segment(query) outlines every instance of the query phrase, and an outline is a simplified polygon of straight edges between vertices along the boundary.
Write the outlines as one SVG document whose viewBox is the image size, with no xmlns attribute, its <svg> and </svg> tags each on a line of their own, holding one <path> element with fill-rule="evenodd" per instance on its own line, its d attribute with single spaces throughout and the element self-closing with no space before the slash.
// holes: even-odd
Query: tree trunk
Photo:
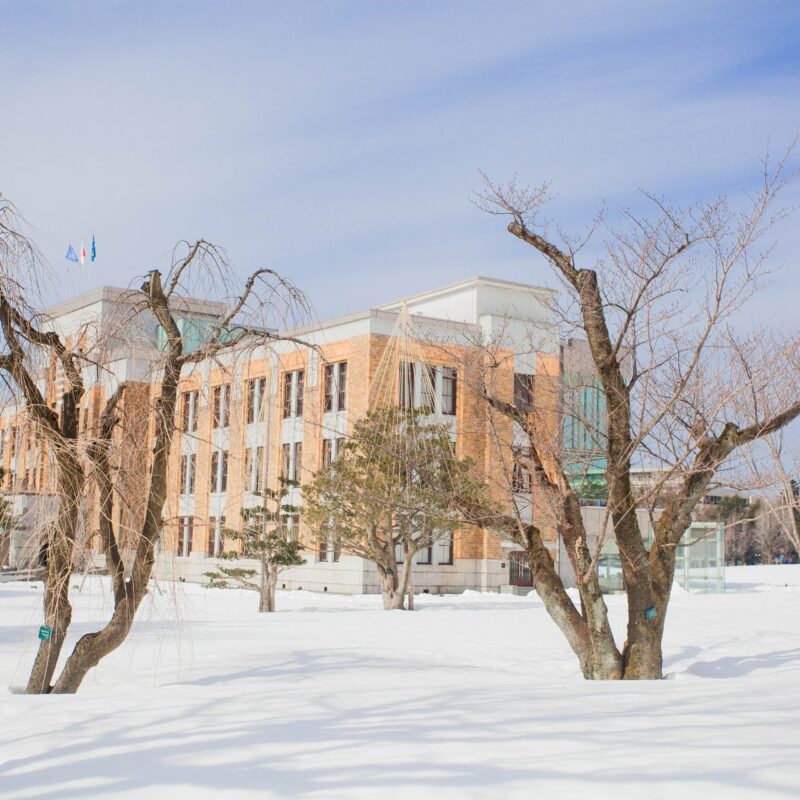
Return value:
<svg viewBox="0 0 800 800">
<path fill-rule="evenodd" d="M 395 570 L 386 569 L 378 564 L 379 575 L 383 600 L 383 605 L 385 610 L 405 610 L 405 587 L 399 585 L 398 578 Z"/>
<path fill-rule="evenodd" d="M 72 560 L 79 515 L 79 500 L 83 485 L 84 477 L 82 469 L 68 458 L 58 460 L 60 506 L 54 528 L 49 531 L 45 549 L 47 560 L 44 582 L 44 596 L 43 600 L 45 624 L 51 628 L 51 640 L 40 640 L 38 651 L 26 687 L 26 693 L 33 694 L 50 693 L 54 673 L 72 616 L 72 609 L 69 597 L 69 587 L 72 571 Z"/>
<path fill-rule="evenodd" d="M 48 548 L 47 575 L 45 581 L 44 600 L 45 624 L 51 628 L 51 637 L 49 641 L 41 640 L 25 691 L 29 694 L 50 693 L 52 679 L 72 616 L 72 608 L 69 599 L 69 589 L 70 571 L 60 563 L 61 557 L 56 557 L 55 548 Z"/>
<path fill-rule="evenodd" d="M 278 567 L 262 562 L 259 612 L 275 612 L 276 608 L 276 588 L 278 576 Z"/>
</svg>

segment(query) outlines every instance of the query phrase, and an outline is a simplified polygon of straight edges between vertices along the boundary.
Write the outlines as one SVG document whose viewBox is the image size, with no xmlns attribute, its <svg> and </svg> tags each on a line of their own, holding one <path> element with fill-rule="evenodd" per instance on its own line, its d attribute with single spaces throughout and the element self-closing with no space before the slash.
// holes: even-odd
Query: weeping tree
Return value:
<svg viewBox="0 0 800 800">
<path fill-rule="evenodd" d="M 400 408 L 385 406 L 370 411 L 354 424 L 352 432 L 330 465 L 320 470 L 303 489 L 303 516 L 322 541 L 331 540 L 345 552 L 364 558 L 374 563 L 377 569 L 385 609 L 404 609 L 406 594 L 413 599 L 413 561 L 416 554 L 453 535 L 466 522 L 461 507 L 478 508 L 485 504 L 483 485 L 473 477 L 471 460 L 456 457 L 450 426 L 430 420 L 427 409 Z"/>
<path fill-rule="evenodd" d="M 577 657 L 586 679 L 656 679 L 662 676 L 662 638 L 675 569 L 676 551 L 696 508 L 717 474 L 761 439 L 781 429 L 800 416 L 800 345 L 797 334 L 771 338 L 734 327 L 748 314 L 749 304 L 769 266 L 770 234 L 783 215 L 775 201 L 793 176 L 787 168 L 792 149 L 775 167 L 764 161 L 758 186 L 737 207 L 725 198 L 678 209 L 651 195 L 644 195 L 650 210 L 638 215 L 625 210 L 618 221 L 609 221 L 601 214 L 581 236 L 553 235 L 541 215 L 549 197 L 547 184 L 531 189 L 487 182 L 477 201 L 486 212 L 511 218 L 506 230 L 548 263 L 563 290 L 555 310 L 567 333 L 585 337 L 592 369 L 606 401 L 599 419 L 581 418 L 600 450 L 594 456 L 604 459 L 609 525 L 620 554 L 628 611 L 626 639 L 620 647 L 614 639 L 596 569 L 601 543 L 590 547 L 569 459 L 541 409 L 524 407 L 501 395 L 488 372 L 481 390 L 492 416 L 515 423 L 528 442 L 515 456 L 555 515 L 566 552 L 575 573 L 580 600 L 577 605 L 565 590 L 539 527 L 515 514 L 499 515 L 486 523 L 516 540 L 526 549 L 536 590 Z M 649 489 L 652 504 L 659 503 L 650 544 L 638 524 L 630 470 L 635 463 L 650 465 L 660 477 Z"/>
<path fill-rule="evenodd" d="M 42 546 L 46 564 L 44 579 L 44 619 L 51 636 L 40 643 L 26 688 L 27 693 L 75 693 L 88 671 L 125 641 L 147 589 L 164 523 L 162 515 L 167 493 L 168 462 L 177 425 L 176 406 L 180 377 L 203 362 L 238 348 L 280 340 L 271 317 L 280 313 L 283 319 L 306 308 L 305 298 L 296 288 L 266 267 L 249 275 L 240 294 L 220 306 L 219 313 L 206 326 L 201 345 L 185 343 L 181 320 L 186 308 L 187 290 L 193 283 L 222 290 L 230 285 L 232 272 L 223 251 L 204 240 L 179 244 L 165 280 L 159 270 L 150 271 L 140 289 L 129 293 L 117 328 L 94 341 L 89 330 L 63 336 L 31 300 L 46 274 L 43 259 L 23 230 L 17 210 L 4 199 L 0 204 L 0 322 L 7 352 L 0 354 L 0 368 L 15 395 L 19 397 L 52 457 L 52 473 L 48 490 L 57 499 L 57 513 L 44 532 Z M 128 460 L 119 440 L 130 441 L 130 433 L 121 429 L 134 397 L 142 394 L 142 386 L 122 380 L 104 403 L 94 432 L 80 431 L 80 405 L 85 393 L 84 366 L 104 369 L 103 358 L 117 357 L 133 330 L 151 330 L 155 321 L 163 335 L 158 349 L 150 342 L 152 383 L 145 387 L 145 434 L 135 444 L 151 448 L 141 473 L 134 476 L 141 498 L 139 520 L 134 530 L 124 531 L 133 550 L 133 561 L 127 568 L 121 555 L 123 534 L 113 508 L 128 502 L 119 480 Z M 105 556 L 113 591 L 113 610 L 109 620 L 100 630 L 80 636 L 57 678 L 56 667 L 72 617 L 68 585 L 81 544 L 82 507 L 96 497 L 98 512 L 97 538 Z M 114 373 L 104 372 L 112 383 Z"/>
<path fill-rule="evenodd" d="M 288 519 L 298 514 L 299 509 L 285 501 L 291 488 L 299 486 L 298 482 L 280 476 L 278 490 L 265 489 L 258 494 L 265 500 L 264 504 L 241 509 L 242 525 L 239 529 L 224 529 L 225 540 L 236 545 L 236 549 L 223 551 L 219 557 L 225 561 L 253 560 L 258 563 L 258 569 L 239 566 L 221 566 L 204 574 L 209 580 L 208 586 L 212 588 L 239 588 L 257 591 L 259 595 L 259 612 L 274 612 L 276 590 L 279 573 L 284 569 L 306 563 L 301 554 L 303 549 L 302 544 L 288 525 Z"/>
</svg>

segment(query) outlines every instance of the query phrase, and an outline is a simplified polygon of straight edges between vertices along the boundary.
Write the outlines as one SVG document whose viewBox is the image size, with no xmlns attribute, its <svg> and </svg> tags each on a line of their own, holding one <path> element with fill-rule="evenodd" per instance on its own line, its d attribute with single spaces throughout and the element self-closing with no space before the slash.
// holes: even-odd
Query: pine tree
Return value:
<svg viewBox="0 0 800 800">
<path fill-rule="evenodd" d="M 257 591 L 260 597 L 259 612 L 275 612 L 275 594 L 279 572 L 287 567 L 303 565 L 306 560 L 300 555 L 303 548 L 299 538 L 292 538 L 292 530 L 287 526 L 288 519 L 297 515 L 299 509 L 285 502 L 289 488 L 300 485 L 295 481 L 280 477 L 278 490 L 265 489 L 259 493 L 266 503 L 258 506 L 242 509 L 241 514 L 243 522 L 241 529 L 224 529 L 225 540 L 241 543 L 239 549 L 220 553 L 221 560 L 236 561 L 244 559 L 258 561 L 258 569 L 235 566 L 220 566 L 215 571 L 203 573 L 209 578 L 208 586 L 212 588 L 242 588 Z"/>
</svg>

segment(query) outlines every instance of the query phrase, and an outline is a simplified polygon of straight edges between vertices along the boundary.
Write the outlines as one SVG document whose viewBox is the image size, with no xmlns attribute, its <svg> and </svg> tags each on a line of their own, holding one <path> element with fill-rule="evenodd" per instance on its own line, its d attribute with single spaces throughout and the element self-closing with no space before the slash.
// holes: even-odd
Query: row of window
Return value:
<svg viewBox="0 0 800 800">
<path fill-rule="evenodd" d="M 454 368 L 407 362 L 401 362 L 399 366 L 399 403 L 402 408 L 412 408 L 427 409 L 433 412 L 452 416 L 456 415 L 457 399 L 457 372 Z"/>
<path fill-rule="evenodd" d="M 346 409 L 347 387 L 347 361 L 325 365 L 324 376 L 324 411 L 342 411 Z M 285 373 L 283 377 L 282 402 L 283 417 L 302 417 L 304 405 L 305 371 L 301 369 Z M 212 388 L 212 428 L 225 428 L 229 426 L 231 418 L 231 384 L 222 384 Z M 264 408 L 266 381 L 265 376 L 248 380 L 246 386 L 246 424 L 251 424 L 261 419 Z M 197 428 L 199 405 L 199 394 L 198 389 L 182 392 L 181 403 L 182 428 L 186 432 L 195 432 Z"/>
<path fill-rule="evenodd" d="M 264 446 L 245 449 L 245 491 L 255 492 L 262 488 L 262 479 L 264 472 Z M 211 453 L 210 472 L 210 491 L 218 493 L 227 491 L 229 455 L 227 450 L 215 450 Z M 281 475 L 289 480 L 300 481 L 302 461 L 302 442 L 282 444 Z M 180 464 L 180 494 L 185 495 L 195 494 L 197 467 L 197 456 L 193 453 L 181 455 Z M 322 459 L 323 468 L 329 466 L 344 444 L 344 437 L 323 440 Z"/>
<path fill-rule="evenodd" d="M 439 565 L 453 565 L 453 545 L 452 536 L 449 536 L 417 552 L 414 557 L 414 563 L 420 565 L 431 565 L 435 562 Z M 215 517 L 208 518 L 205 542 L 205 554 L 209 557 L 218 557 L 224 550 L 224 531 L 226 520 L 225 516 Z M 194 516 L 185 516 L 180 518 L 175 553 L 181 557 L 188 557 L 192 551 L 194 535 Z M 339 562 L 341 553 L 338 540 L 334 539 L 330 542 L 322 539 L 317 546 L 317 560 L 321 562 Z M 299 520 L 297 514 L 283 518 L 290 532 L 298 526 Z M 397 564 L 403 563 L 404 554 L 400 545 L 396 551 Z"/>
<path fill-rule="evenodd" d="M 457 371 L 452 368 L 403 361 L 400 365 L 399 400 L 402 408 L 426 408 L 445 415 L 455 415 L 457 404 Z M 347 361 L 324 365 L 323 411 L 328 412 L 346 411 L 348 378 Z M 304 408 L 305 370 L 300 369 L 284 373 L 282 388 L 282 418 L 302 417 Z M 214 428 L 226 428 L 230 422 L 231 384 L 215 386 L 212 392 L 212 424 Z M 247 383 L 247 424 L 259 421 L 264 405 L 266 378 L 251 378 Z M 193 390 L 182 393 L 182 418 L 184 432 L 197 431 L 198 390 Z M 515 397 L 518 377 L 525 378 L 533 376 L 515 376 Z"/>
<path fill-rule="evenodd" d="M 208 523 L 206 527 L 205 548 L 205 555 L 209 557 L 219 556 L 224 550 L 225 542 L 224 532 L 226 521 L 225 515 L 218 517 L 212 516 L 208 518 Z M 176 555 L 187 558 L 193 550 L 195 520 L 194 516 L 184 516 L 179 519 L 178 532 L 175 550 Z M 291 535 L 291 531 L 297 528 L 299 523 L 298 515 L 284 516 L 283 520 Z"/>
</svg>

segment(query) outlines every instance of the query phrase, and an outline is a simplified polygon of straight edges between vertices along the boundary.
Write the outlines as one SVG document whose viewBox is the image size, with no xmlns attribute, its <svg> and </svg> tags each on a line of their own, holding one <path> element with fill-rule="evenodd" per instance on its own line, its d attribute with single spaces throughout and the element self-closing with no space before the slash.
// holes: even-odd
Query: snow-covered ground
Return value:
<svg viewBox="0 0 800 800">
<path fill-rule="evenodd" d="M 279 594 L 279 613 L 259 616 L 253 594 L 171 584 L 146 602 L 129 641 L 91 673 L 77 696 L 24 696 L 7 689 L 23 683 L 35 651 L 41 588 L 39 584 L 0 583 L 0 798 L 78 798 L 404 798 L 704 798 L 800 798 L 800 566 L 729 568 L 729 593 L 703 596 L 674 593 L 665 642 L 665 682 L 592 683 L 581 680 L 573 657 L 536 598 L 476 594 L 419 598 L 417 613 L 383 612 L 377 597 L 344 597 L 296 592 Z M 74 588 L 75 636 L 94 628 L 109 612 L 107 585 L 89 579 L 81 592 Z M 615 626 L 623 630 L 624 598 L 609 598 Z"/>
</svg>

